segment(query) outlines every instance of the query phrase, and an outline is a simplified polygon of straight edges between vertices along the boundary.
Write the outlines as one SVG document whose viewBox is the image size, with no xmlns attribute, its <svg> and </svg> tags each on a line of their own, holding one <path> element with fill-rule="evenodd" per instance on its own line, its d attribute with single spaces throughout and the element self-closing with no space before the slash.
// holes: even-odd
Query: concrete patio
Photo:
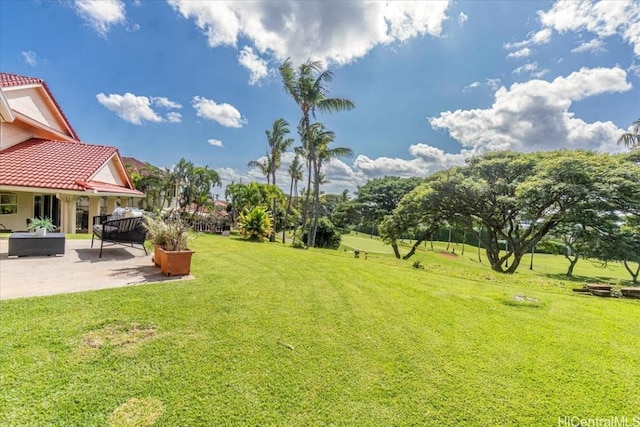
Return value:
<svg viewBox="0 0 640 427">
<path fill-rule="evenodd" d="M 146 255 L 142 249 L 117 245 L 104 247 L 102 258 L 98 258 L 99 254 L 99 240 L 91 249 L 91 240 L 66 240 L 65 255 L 49 256 L 8 257 L 8 239 L 0 239 L 0 299 L 7 299 L 49 295 L 119 287 L 139 285 L 158 282 L 182 280 L 193 278 L 192 276 L 176 277 L 167 277 L 161 274 L 160 269 L 153 264 L 151 254 Z"/>
</svg>

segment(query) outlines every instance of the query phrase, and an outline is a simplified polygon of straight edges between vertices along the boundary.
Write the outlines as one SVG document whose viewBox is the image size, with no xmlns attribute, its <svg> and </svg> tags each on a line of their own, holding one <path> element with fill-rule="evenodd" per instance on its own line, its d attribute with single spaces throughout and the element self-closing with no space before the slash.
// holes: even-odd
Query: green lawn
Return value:
<svg viewBox="0 0 640 427">
<path fill-rule="evenodd" d="M 580 259 L 576 265 L 574 272 L 574 281 L 602 281 L 630 285 L 631 277 L 620 262 L 614 262 L 604 265 L 596 260 L 588 260 Z M 378 238 L 359 233 L 352 233 L 342 236 L 343 246 L 350 250 L 357 248 L 363 251 L 367 251 L 371 254 L 388 255 L 393 256 L 393 251 L 391 246 L 385 244 Z M 543 275 L 554 278 L 564 279 L 569 265 L 568 260 L 563 256 L 557 256 L 545 254 L 534 254 L 533 275 Z M 464 256 L 461 255 L 462 243 L 451 243 L 449 251 L 455 250 L 461 261 L 478 263 L 478 255 L 476 246 L 466 244 Z M 430 241 L 422 244 L 416 255 L 411 260 L 422 260 L 426 253 L 430 253 Z M 529 268 L 531 264 L 531 255 L 525 255 L 519 268 L 519 274 L 529 274 Z M 434 251 L 439 252 L 445 252 L 447 242 L 434 242 Z M 402 243 L 401 254 L 408 253 L 409 248 L 414 242 L 405 239 Z M 483 248 L 481 254 L 481 259 L 487 263 Z"/>
<path fill-rule="evenodd" d="M 368 259 L 355 259 L 349 251 L 298 250 L 278 244 L 259 244 L 215 236 L 202 236 L 194 242 L 194 280 L 0 302 L 0 425 L 143 425 L 166 426 L 255 425 L 342 425 L 543 426 L 558 425 L 558 417 L 600 418 L 613 416 L 640 417 L 639 301 L 581 296 L 570 292 L 571 283 L 534 271 L 508 276 L 494 274 L 483 265 L 465 258 L 451 259 L 430 251 L 417 254 L 426 269 L 418 270 L 388 255 L 371 253 Z"/>
</svg>

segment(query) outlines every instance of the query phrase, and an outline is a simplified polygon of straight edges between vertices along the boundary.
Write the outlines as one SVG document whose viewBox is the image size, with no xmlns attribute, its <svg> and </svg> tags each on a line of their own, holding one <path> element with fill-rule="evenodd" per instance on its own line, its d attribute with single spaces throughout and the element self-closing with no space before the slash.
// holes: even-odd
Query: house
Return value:
<svg viewBox="0 0 640 427">
<path fill-rule="evenodd" d="M 42 79 L 0 72 L 0 222 L 6 229 L 25 230 L 28 224 L 28 219 L 34 217 L 48 217 L 65 233 L 73 233 L 91 227 L 88 223 L 93 216 L 113 211 L 116 207 L 132 205 L 134 199 L 144 197 L 144 193 L 134 190 L 117 147 L 94 145 L 82 142 L 46 84 Z"/>
</svg>

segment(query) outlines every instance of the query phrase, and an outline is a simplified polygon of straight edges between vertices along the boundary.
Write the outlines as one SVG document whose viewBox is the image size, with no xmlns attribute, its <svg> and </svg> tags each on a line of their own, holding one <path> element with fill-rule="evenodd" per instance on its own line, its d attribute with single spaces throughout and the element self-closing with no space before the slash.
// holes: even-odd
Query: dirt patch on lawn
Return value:
<svg viewBox="0 0 640 427">
<path fill-rule="evenodd" d="M 112 412 L 108 419 L 108 426 L 111 427 L 147 427 L 152 425 L 162 416 L 165 411 L 165 407 L 159 399 L 150 397 L 144 398 L 133 398 L 119 406 Z"/>
<path fill-rule="evenodd" d="M 137 352 L 141 345 L 152 340 L 158 335 L 155 326 L 136 323 L 111 322 L 102 325 L 84 334 L 76 351 L 76 358 L 81 360 L 89 358 L 102 353 L 134 356 Z"/>
<path fill-rule="evenodd" d="M 446 258 L 451 259 L 458 259 L 458 255 L 447 252 L 441 252 L 438 254 Z"/>
</svg>

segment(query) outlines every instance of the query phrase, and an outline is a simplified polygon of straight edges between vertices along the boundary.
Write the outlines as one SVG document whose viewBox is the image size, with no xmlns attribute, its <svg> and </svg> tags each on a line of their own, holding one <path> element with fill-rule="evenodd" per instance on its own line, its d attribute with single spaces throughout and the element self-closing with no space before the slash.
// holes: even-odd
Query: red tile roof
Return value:
<svg viewBox="0 0 640 427">
<path fill-rule="evenodd" d="M 62 109 L 49 89 L 46 83 L 43 79 L 0 72 L 0 87 L 4 88 L 29 85 L 41 85 L 45 90 L 59 112 L 68 128 L 73 138 L 79 141 L 79 137 L 64 113 Z"/>
<path fill-rule="evenodd" d="M 104 186 L 118 188 L 120 192 L 136 194 L 142 193 L 127 188 L 89 181 L 90 177 L 96 173 L 113 155 L 118 155 L 117 148 L 113 147 L 63 141 L 55 141 L 32 138 L 26 141 L 0 151 L 0 185 L 45 188 L 82 191 L 86 189 L 92 189 L 109 192 Z M 100 187 L 105 189 L 94 188 L 94 185 Z"/>
</svg>

